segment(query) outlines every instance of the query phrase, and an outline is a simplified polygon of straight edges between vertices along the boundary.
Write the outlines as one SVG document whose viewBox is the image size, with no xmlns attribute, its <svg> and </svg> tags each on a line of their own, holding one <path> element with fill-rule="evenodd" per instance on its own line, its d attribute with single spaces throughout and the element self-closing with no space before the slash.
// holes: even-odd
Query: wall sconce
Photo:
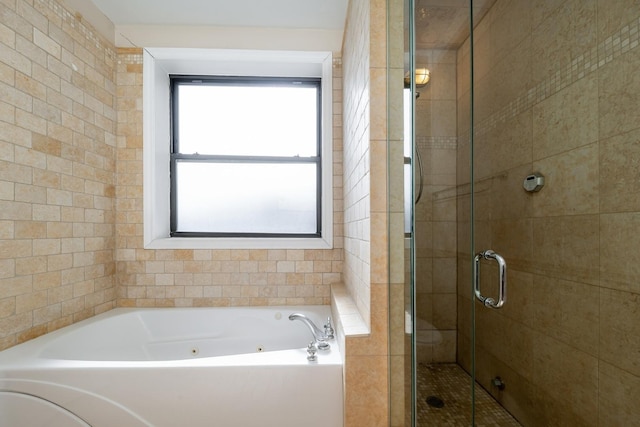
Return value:
<svg viewBox="0 0 640 427">
<path fill-rule="evenodd" d="M 415 86 L 419 88 L 425 86 L 429 82 L 430 78 L 430 70 L 426 68 L 417 68 L 415 71 Z M 410 87 L 411 79 L 409 72 L 405 73 L 404 81 L 405 87 Z"/>
</svg>

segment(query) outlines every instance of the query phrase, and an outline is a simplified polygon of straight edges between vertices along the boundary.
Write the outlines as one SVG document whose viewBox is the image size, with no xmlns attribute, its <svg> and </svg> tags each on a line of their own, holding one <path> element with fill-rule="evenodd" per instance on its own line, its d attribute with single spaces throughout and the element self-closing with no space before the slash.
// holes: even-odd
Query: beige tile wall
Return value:
<svg viewBox="0 0 640 427">
<path fill-rule="evenodd" d="M 287 305 L 329 304 L 330 285 L 341 282 L 343 265 L 342 236 L 342 183 L 341 62 L 339 58 L 334 61 L 334 250 L 147 250 L 143 248 L 142 105 L 142 52 L 138 49 L 118 49 L 117 67 L 118 89 L 118 121 L 116 207 L 116 249 L 118 292 L 118 306 L 176 306 Z"/>
<path fill-rule="evenodd" d="M 16 0 L 0 2 L 0 158 L 0 350 L 115 307 L 114 222 L 116 127 L 116 53 L 113 47 L 94 32 L 90 26 L 52 0 Z"/>
<path fill-rule="evenodd" d="M 343 254 L 341 59 L 334 60 L 334 250 L 299 250 L 145 251 L 142 246 L 142 60 L 141 50 L 117 50 L 97 34 L 89 24 L 54 0 L 19 0 L 0 3 L 3 20 L 0 26 L 0 142 L 2 149 L 0 175 L 0 349 L 118 306 L 193 306 L 307 304 L 329 304 L 330 284 L 342 282 Z"/>
<path fill-rule="evenodd" d="M 640 152 L 640 82 L 637 71 L 640 66 L 640 6 L 633 0 L 498 1 L 478 27 L 475 48 L 485 66 L 476 69 L 476 249 L 492 248 L 503 255 L 509 264 L 508 303 L 502 311 L 489 311 L 477 305 L 477 379 L 526 425 L 624 426 L 637 424 L 640 414 L 636 399 L 640 392 L 640 286 L 640 239 L 640 206 L 637 189 Z M 469 253 L 465 253 L 468 230 L 468 169 L 460 167 L 468 163 L 468 123 L 459 122 L 458 181 L 461 196 L 458 201 L 459 279 L 459 361 L 469 367 Z M 520 187 L 525 175 L 537 170 L 546 176 L 546 185 L 539 193 L 528 194 Z M 468 78 L 468 44 L 459 50 L 460 82 Z M 490 379 L 498 374 L 507 387 L 502 393 L 490 387 Z M 482 266 L 487 275 L 482 288 L 497 280 L 492 266 Z M 459 95 L 459 111 L 468 112 L 468 89 Z"/>
<path fill-rule="evenodd" d="M 370 159 L 371 155 L 370 101 L 371 80 L 370 63 L 370 6 L 368 2 L 356 1 L 350 5 L 343 49 L 344 83 L 343 101 L 344 119 L 344 237 L 345 245 L 344 281 L 366 322 L 370 317 L 370 305 L 371 283 L 370 275 L 371 235 L 371 184 Z"/>
<path fill-rule="evenodd" d="M 422 194 L 415 208 L 416 282 L 416 331 L 417 361 L 422 362 L 454 362 L 456 358 L 456 238 L 456 151 L 457 145 L 456 106 L 456 50 L 430 50 L 416 51 L 416 66 L 429 68 L 432 77 L 426 87 L 418 88 L 419 96 L 415 101 L 415 128 L 416 148 L 420 154 L 422 168 L 420 177 L 420 165 L 416 161 L 416 198 L 422 180 Z"/>
<path fill-rule="evenodd" d="M 405 279 L 404 196 L 404 113 L 403 98 L 405 45 L 404 36 L 404 0 L 387 0 L 386 5 L 386 59 L 387 75 L 386 90 L 387 100 L 386 111 L 387 141 L 386 188 L 387 196 L 385 209 L 388 210 L 388 272 L 384 271 L 376 276 L 376 281 L 383 284 L 385 280 L 383 274 L 387 274 L 388 286 L 388 337 L 389 359 L 389 426 L 396 427 L 410 425 L 411 409 L 411 381 L 407 373 L 411 368 L 410 335 L 405 333 L 405 318 L 410 292 Z M 376 51 L 383 44 L 375 41 Z M 376 210 L 383 211 L 381 207 L 377 205 Z M 377 37 L 381 37 L 382 33 L 378 30 Z M 379 8 L 385 3 L 376 3 Z M 381 65 L 381 61 L 377 59 L 376 64 Z"/>
<path fill-rule="evenodd" d="M 346 354 L 347 425 L 388 425 L 388 277 L 386 134 L 386 56 L 380 48 L 386 41 L 386 2 L 352 1 L 350 15 L 351 29 L 345 83 L 349 93 L 343 109 L 341 61 L 335 61 L 334 96 L 335 250 L 145 250 L 142 246 L 142 63 L 141 50 L 115 49 L 100 39 L 91 27 L 53 0 L 18 0 L 2 2 L 0 80 L 0 122 L 3 151 L 0 187 L 2 213 L 0 233 L 1 245 L 0 329 L 2 348 L 117 306 L 194 306 L 294 304 L 328 304 L 330 285 L 342 282 L 342 274 L 370 327 L 370 336 L 349 343 Z M 342 113 L 350 124 L 344 133 L 349 148 L 342 153 Z M 400 212 L 392 223 L 401 228 Z"/>
<path fill-rule="evenodd" d="M 398 265 L 403 266 L 402 238 L 390 245 L 389 226 L 402 230 L 402 196 L 396 196 L 393 202 L 388 199 L 387 182 L 388 177 L 387 158 L 391 146 L 391 155 L 399 157 L 397 164 L 401 166 L 402 153 L 400 141 L 401 128 L 395 129 L 396 143 L 388 145 L 387 110 L 387 2 L 382 0 L 370 1 L 357 0 L 350 1 L 343 47 L 344 79 L 344 172 L 345 254 L 344 279 L 346 290 L 369 333 L 353 337 L 346 337 L 345 350 L 345 426 L 390 426 L 389 379 L 390 354 L 396 358 L 395 372 L 402 375 L 403 340 L 396 344 L 400 351 L 390 353 L 389 341 L 389 324 L 390 278 L 396 280 L 398 297 L 396 302 L 402 316 L 403 298 L 402 271 L 389 271 L 389 248 L 398 256 Z M 396 70 L 398 89 L 401 89 L 402 71 L 401 66 Z M 401 424 L 404 414 L 400 409 L 392 414 Z M 403 391 L 403 381 L 393 382 L 394 390 Z M 398 215 L 389 216 L 390 205 L 394 205 Z M 402 330 L 400 322 L 395 323 Z M 399 166 L 397 173 L 402 173 Z"/>
</svg>

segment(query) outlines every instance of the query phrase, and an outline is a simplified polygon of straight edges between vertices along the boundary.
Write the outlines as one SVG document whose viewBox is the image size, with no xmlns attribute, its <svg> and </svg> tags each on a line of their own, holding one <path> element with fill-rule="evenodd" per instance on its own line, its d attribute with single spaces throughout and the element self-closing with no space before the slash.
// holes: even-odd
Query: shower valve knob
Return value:
<svg viewBox="0 0 640 427">
<path fill-rule="evenodd" d="M 541 190 L 545 183 L 545 179 L 543 175 L 537 172 L 527 176 L 524 180 L 523 184 L 523 188 L 528 192 L 536 192 Z"/>
</svg>

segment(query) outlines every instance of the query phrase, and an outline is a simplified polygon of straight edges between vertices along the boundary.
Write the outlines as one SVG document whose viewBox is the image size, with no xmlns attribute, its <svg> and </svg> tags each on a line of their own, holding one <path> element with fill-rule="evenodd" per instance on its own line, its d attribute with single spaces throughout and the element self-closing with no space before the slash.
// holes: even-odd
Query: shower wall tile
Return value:
<svg viewBox="0 0 640 427">
<path fill-rule="evenodd" d="M 640 182 L 640 169 L 637 164 L 640 157 L 640 127 L 630 132 L 600 141 L 600 157 L 599 161 L 600 183 L 600 211 L 604 213 L 640 211 L 640 192 L 637 186 L 628 184 Z"/>
<path fill-rule="evenodd" d="M 508 269 L 508 282 L 507 303 L 502 307 L 501 311 L 503 315 L 530 328 L 534 327 L 535 321 L 535 313 L 539 293 L 535 282 L 535 276 L 533 274 L 524 272 L 514 269 Z M 497 271 L 489 278 L 494 284 L 498 282 Z"/>
<path fill-rule="evenodd" d="M 451 257 L 456 255 L 456 222 L 433 222 L 433 257 Z"/>
<path fill-rule="evenodd" d="M 492 17 L 496 12 L 491 8 L 487 13 L 486 17 L 479 22 L 475 22 L 474 33 L 474 67 L 473 74 L 476 81 L 481 81 L 490 75 L 491 68 L 495 64 L 496 58 L 492 55 L 495 48 L 492 44 L 492 40 L 491 27 Z M 469 68 L 463 67 L 460 71 L 458 82 L 458 95 L 469 93 L 470 85 Z M 462 61 L 468 62 L 470 58 L 470 54 L 467 43 L 457 50 Z M 457 67 L 460 68 L 460 60 Z"/>
<path fill-rule="evenodd" d="M 498 220 L 525 218 L 531 216 L 533 205 L 535 199 L 531 194 L 524 191 L 522 184 L 525 177 L 531 173 L 531 168 L 530 164 L 525 164 L 514 168 L 503 171 L 500 175 L 495 176 L 490 179 L 490 190 L 488 193 L 487 201 L 490 199 L 490 207 L 481 207 L 491 214 L 491 218 Z"/>
<path fill-rule="evenodd" d="M 418 293 L 417 304 L 420 357 L 423 362 L 450 362 L 455 360 L 455 326 L 456 322 L 455 269 L 454 259 L 457 245 L 455 234 L 457 213 L 456 184 L 457 129 L 456 110 L 456 52 L 451 50 L 419 50 L 416 55 L 417 67 L 426 67 L 432 72 L 429 85 L 418 89 L 420 95 L 416 101 L 416 148 L 420 155 L 421 167 L 416 170 L 416 186 L 422 184 L 422 194 L 414 212 L 416 222 L 415 237 L 417 256 L 415 268 Z M 450 265 L 445 260 L 453 261 Z"/>
<path fill-rule="evenodd" d="M 535 26 L 533 30 L 532 57 L 536 59 L 532 64 L 533 74 L 537 83 L 558 69 L 567 65 L 575 58 L 597 44 L 597 34 L 593 30 L 596 24 L 597 13 L 596 0 L 566 0 L 559 7 L 543 12 L 544 19 Z"/>
<path fill-rule="evenodd" d="M 532 219 L 528 218 L 521 218 L 517 219 L 496 220 L 491 222 L 491 246 L 478 246 L 479 249 L 483 248 L 491 249 L 500 254 L 509 254 L 509 266 L 517 270 L 531 271 L 535 261 L 532 256 L 533 247 L 533 236 L 534 232 Z"/>
<path fill-rule="evenodd" d="M 535 334 L 533 356 L 534 361 L 533 382 L 543 393 L 539 395 L 535 406 L 541 414 L 540 425 L 555 424 L 557 419 L 565 419 L 558 425 L 595 425 L 598 418 L 598 359 L 552 338 L 538 333 Z M 571 408 L 566 415 L 559 415 L 563 408 Z M 579 414 L 580 418 L 571 421 L 571 413 Z"/>
<path fill-rule="evenodd" d="M 438 293 L 443 293 L 447 294 L 451 293 L 455 294 L 456 290 L 456 261 L 455 257 L 450 257 L 446 258 L 433 258 L 433 292 Z"/>
<path fill-rule="evenodd" d="M 423 136 L 448 136 L 455 135 L 456 131 L 456 103 L 452 100 L 432 100 L 419 98 L 416 102 L 416 122 L 415 127 L 416 135 Z"/>
<path fill-rule="evenodd" d="M 433 326 L 438 330 L 451 330 L 455 331 L 456 327 L 456 313 L 452 308 L 456 306 L 456 293 L 450 293 L 442 294 L 440 293 L 434 293 L 431 297 L 433 305 Z"/>
<path fill-rule="evenodd" d="M 558 154 L 578 147 L 597 142 L 598 138 L 598 82 L 594 75 L 580 80 L 538 104 L 533 106 L 533 160 L 538 160 Z"/>
<path fill-rule="evenodd" d="M 627 54 L 618 56 L 599 70 L 599 92 L 600 138 L 606 138 L 636 129 L 640 127 L 640 114 L 637 108 L 640 103 L 640 75 L 636 72 L 640 67 L 640 56 L 636 50 Z"/>
<path fill-rule="evenodd" d="M 491 56 L 493 63 L 497 63 L 503 56 L 511 52 L 527 37 L 531 36 L 531 10 L 533 2 L 526 0 L 514 0 L 512 1 L 500 1 L 496 2 L 490 11 L 490 18 Z"/>
<path fill-rule="evenodd" d="M 629 24 L 630 20 L 637 20 L 640 15 L 640 4 L 634 0 L 617 0 L 613 1 L 607 0 L 597 0 L 598 12 L 598 23 L 597 32 L 600 43 L 605 40 L 625 26 Z"/>
<path fill-rule="evenodd" d="M 640 294 L 601 288 L 600 293 L 600 357 L 607 362 L 640 378 L 640 360 L 637 356 L 640 352 Z"/>
<path fill-rule="evenodd" d="M 431 362 L 440 363 L 452 363 L 455 359 L 457 330 L 455 328 L 448 330 L 433 330 L 433 335 L 439 337 L 436 343 L 432 347 L 432 351 L 431 355 L 432 359 Z"/>
<path fill-rule="evenodd" d="M 553 277 L 596 285 L 599 283 L 600 271 L 599 267 L 601 258 L 600 253 L 604 251 L 604 244 L 601 249 L 598 215 L 579 215 L 575 216 L 568 216 L 536 218 L 533 223 L 533 248 L 535 248 L 535 257 L 532 261 L 532 269 L 534 273 L 547 275 Z"/>
<path fill-rule="evenodd" d="M 424 166 L 428 169 L 425 171 L 427 180 L 426 180 L 425 184 L 429 184 L 441 186 L 445 186 L 444 189 L 448 188 L 453 190 L 455 183 L 455 175 L 454 173 L 456 165 L 456 150 L 448 149 L 430 148 L 427 153 L 428 154 L 427 158 L 423 160 Z M 450 112 L 454 115 L 455 115 L 455 112 Z M 454 129 L 452 133 L 456 133 Z"/>
<path fill-rule="evenodd" d="M 416 221 L 423 222 L 429 222 L 433 220 L 433 212 L 434 208 L 433 203 L 433 195 L 430 191 L 423 191 L 422 195 L 420 201 L 416 206 L 414 203 L 414 214 Z M 425 175 L 423 183 L 423 190 L 424 190 L 424 185 L 430 185 L 429 180 L 431 179 L 430 175 Z M 424 242 L 419 242 L 421 246 L 425 246 Z M 417 184 L 414 185 L 419 185 L 419 181 L 416 179 Z"/>
<path fill-rule="evenodd" d="M 433 256 L 433 243 L 434 239 L 433 230 L 433 223 L 425 220 L 426 221 L 416 221 L 416 229 L 413 231 L 416 235 L 416 239 L 418 242 L 416 245 L 417 256 L 421 258 Z M 428 201 L 428 197 L 427 199 L 424 201 Z"/>
<path fill-rule="evenodd" d="M 477 163 L 475 177 L 479 179 L 500 174 L 504 170 L 525 164 L 530 164 L 532 159 L 532 111 L 526 111 L 506 121 L 503 127 L 493 129 L 485 134 L 480 135 L 479 144 L 476 150 L 477 156 Z"/>
<path fill-rule="evenodd" d="M 594 427 L 598 426 L 598 420 L 595 418 L 587 418 L 594 413 L 593 408 L 587 412 L 581 412 L 581 407 L 572 405 L 569 400 L 564 399 L 562 400 L 551 397 L 547 394 L 546 389 L 547 385 L 533 385 L 531 399 L 525 403 L 531 405 L 528 409 L 528 418 L 522 419 L 526 424 L 527 420 L 531 425 L 547 426 L 552 425 Z"/>
<path fill-rule="evenodd" d="M 604 362 L 600 362 L 599 367 L 599 426 L 630 426 L 637 422 L 640 418 L 640 407 L 637 403 L 637 399 L 631 398 L 640 395 L 640 377 L 632 374 L 626 371 Z"/>
<path fill-rule="evenodd" d="M 531 382 L 517 371 L 513 369 L 502 361 L 482 349 L 477 357 L 476 372 L 476 380 L 504 407 L 508 407 L 510 413 L 523 425 L 533 425 L 538 415 L 531 412 L 534 407 L 535 388 Z M 496 377 L 496 373 L 500 373 L 500 378 L 505 385 L 505 390 L 500 390 L 493 385 L 491 380 Z"/>
<path fill-rule="evenodd" d="M 533 170 L 541 172 L 545 178 L 545 185 L 542 190 L 533 197 L 533 216 L 540 217 L 567 215 L 594 214 L 599 211 L 599 173 L 598 144 L 595 143 L 550 157 L 533 163 Z"/>
<path fill-rule="evenodd" d="M 430 256 L 419 256 L 420 262 L 418 262 L 414 269 L 416 277 L 416 290 L 418 293 L 429 294 L 434 291 L 434 283 L 437 270 L 433 267 L 436 260 L 444 259 L 442 258 L 433 258 Z"/>
<path fill-rule="evenodd" d="M 537 1 L 533 2 L 531 11 L 532 15 L 532 30 L 535 31 L 539 25 L 541 25 L 544 21 L 553 16 L 553 15 L 559 7 L 564 5 L 568 0 L 546 0 L 544 1 Z"/>
<path fill-rule="evenodd" d="M 533 65 L 535 56 L 531 56 L 532 44 L 532 40 L 530 35 L 526 35 L 513 50 L 506 52 L 500 52 L 500 56 L 496 55 L 492 50 L 493 56 L 497 60 L 491 64 L 492 68 L 486 79 L 482 79 L 478 80 L 481 85 L 486 87 L 485 92 L 480 92 L 482 97 L 477 100 L 479 104 L 486 104 L 481 108 L 489 113 L 490 115 L 508 106 L 522 93 L 526 93 L 533 86 Z"/>
<path fill-rule="evenodd" d="M 456 203 L 455 190 L 451 189 L 454 188 L 450 186 L 446 189 L 434 194 L 435 200 L 433 200 L 433 219 L 436 221 L 447 221 L 455 223 L 456 217 Z M 442 175 L 443 181 L 452 179 L 451 175 Z"/>
<path fill-rule="evenodd" d="M 601 285 L 608 288 L 640 294 L 640 254 L 638 241 L 635 237 L 640 231 L 640 212 L 630 212 L 626 213 L 600 214 L 600 263 Z"/>
<path fill-rule="evenodd" d="M 476 305 L 476 330 L 477 346 L 501 361 L 525 377 L 530 379 L 533 374 L 533 368 L 534 332 L 519 322 L 511 320 L 495 310 L 485 308 L 478 302 L 473 301 Z"/>
<path fill-rule="evenodd" d="M 597 358 L 599 351 L 599 337 L 598 328 L 601 322 L 600 299 L 600 287 L 543 276 L 535 275 L 533 285 L 535 290 L 533 327 L 537 331 L 591 355 Z"/>
</svg>

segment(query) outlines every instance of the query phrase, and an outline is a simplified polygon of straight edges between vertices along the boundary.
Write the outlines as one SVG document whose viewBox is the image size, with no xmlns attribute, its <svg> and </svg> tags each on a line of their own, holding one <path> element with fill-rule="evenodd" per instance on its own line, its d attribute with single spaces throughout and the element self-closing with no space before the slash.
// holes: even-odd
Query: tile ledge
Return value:
<svg viewBox="0 0 640 427">
<path fill-rule="evenodd" d="M 370 329 L 362 317 L 355 303 L 346 288 L 343 284 L 335 284 L 331 286 L 331 300 L 336 314 L 341 324 L 346 338 L 366 336 L 370 336 Z"/>
</svg>

